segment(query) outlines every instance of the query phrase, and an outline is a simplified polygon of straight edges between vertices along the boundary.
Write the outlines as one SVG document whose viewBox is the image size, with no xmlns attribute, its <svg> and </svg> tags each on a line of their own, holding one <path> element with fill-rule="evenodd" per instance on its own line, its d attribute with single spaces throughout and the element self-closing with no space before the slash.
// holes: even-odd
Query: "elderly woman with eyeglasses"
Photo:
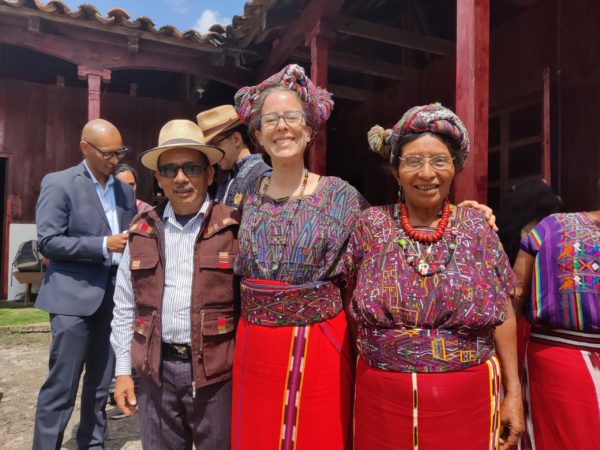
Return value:
<svg viewBox="0 0 600 450">
<path fill-rule="evenodd" d="M 400 198 L 397 204 L 370 208 L 362 214 L 350 239 L 344 259 L 349 283 L 354 289 L 350 309 L 357 326 L 358 357 L 354 411 L 354 450 L 445 449 L 506 449 L 515 444 L 524 426 L 516 354 L 516 325 L 509 295 L 515 283 L 515 277 L 498 238 L 488 226 L 482 212 L 449 204 L 448 196 L 455 174 L 461 171 L 469 149 L 468 135 L 463 123 L 453 112 L 438 103 L 411 108 L 391 130 L 375 126 L 368 134 L 371 149 L 384 156 L 400 187 Z M 501 403 L 501 381 L 504 385 L 504 399 Z"/>
<path fill-rule="evenodd" d="M 351 408 L 354 363 L 348 329 L 338 283 L 342 269 L 339 263 L 354 223 L 367 204 L 361 195 L 345 181 L 335 177 L 323 177 L 308 171 L 304 164 L 304 154 L 316 135 L 320 125 L 329 117 L 333 104 L 329 93 L 315 86 L 298 65 L 290 65 L 257 86 L 241 89 L 235 96 L 236 109 L 260 148 L 264 158 L 273 169 L 271 174 L 261 178 L 245 198 L 239 236 L 240 251 L 233 270 L 241 277 L 241 316 L 237 331 L 234 364 L 232 430 L 232 449 L 267 450 L 285 449 L 308 450 L 320 449 L 339 450 L 348 448 L 351 437 Z"/>
</svg>

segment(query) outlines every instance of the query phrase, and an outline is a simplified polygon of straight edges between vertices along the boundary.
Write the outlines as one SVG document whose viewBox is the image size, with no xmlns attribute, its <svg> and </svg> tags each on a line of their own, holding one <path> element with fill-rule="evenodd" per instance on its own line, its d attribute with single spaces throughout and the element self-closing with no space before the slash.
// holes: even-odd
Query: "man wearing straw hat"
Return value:
<svg viewBox="0 0 600 450">
<path fill-rule="evenodd" d="M 237 208 L 241 206 L 245 193 L 253 187 L 257 179 L 271 169 L 264 161 L 260 154 L 251 154 L 249 147 L 249 141 L 245 125 L 243 125 L 232 105 L 222 105 L 197 114 L 197 121 L 205 136 L 206 142 L 220 147 L 224 152 L 224 156 L 218 164 L 221 170 L 228 172 L 227 178 L 217 186 L 216 201 Z"/>
<path fill-rule="evenodd" d="M 223 156 L 223 150 L 208 144 L 200 128 L 189 120 L 172 120 L 161 128 L 158 146 L 143 153 L 140 158 L 141 164 L 152 170 L 168 202 L 140 215 L 129 229 L 129 240 L 118 270 L 111 340 L 116 356 L 116 371 L 115 399 L 120 410 L 127 415 L 133 415 L 139 402 L 140 423 L 143 448 L 152 449 L 191 449 L 193 444 L 200 449 L 229 449 L 230 437 L 231 374 L 235 328 L 239 307 L 238 290 L 231 266 L 238 251 L 237 234 L 240 214 L 237 210 L 221 204 L 213 204 L 206 191 L 214 176 L 214 166 Z M 139 393 L 136 399 L 131 372 L 132 365 L 139 376 Z"/>
</svg>

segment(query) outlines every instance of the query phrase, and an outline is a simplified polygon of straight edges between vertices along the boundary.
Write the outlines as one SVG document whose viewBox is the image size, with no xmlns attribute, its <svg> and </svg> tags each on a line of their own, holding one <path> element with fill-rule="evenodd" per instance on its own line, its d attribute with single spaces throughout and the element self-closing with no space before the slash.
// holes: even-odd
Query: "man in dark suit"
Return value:
<svg viewBox="0 0 600 450">
<path fill-rule="evenodd" d="M 65 428 L 73 411 L 81 373 L 85 369 L 81 399 L 81 417 L 76 437 L 78 448 L 103 448 L 106 431 L 106 416 L 104 411 L 114 363 L 114 355 L 109 341 L 113 308 L 113 294 L 116 269 L 127 240 L 127 229 L 136 212 L 134 193 L 129 186 L 112 176 L 115 167 L 127 152 L 116 126 L 104 120 L 99 119 L 88 122 L 83 129 L 80 145 L 85 160 L 78 165 L 59 172 L 51 173 L 44 177 L 36 209 L 36 220 L 39 248 L 49 263 L 35 306 L 49 312 L 52 332 L 48 377 L 40 390 L 36 412 L 33 449 L 60 449 Z"/>
</svg>

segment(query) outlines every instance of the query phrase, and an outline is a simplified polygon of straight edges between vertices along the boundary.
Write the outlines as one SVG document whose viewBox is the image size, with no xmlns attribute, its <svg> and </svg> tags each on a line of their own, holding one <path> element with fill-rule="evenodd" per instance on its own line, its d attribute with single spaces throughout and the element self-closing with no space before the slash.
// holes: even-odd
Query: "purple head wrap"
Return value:
<svg viewBox="0 0 600 450">
<path fill-rule="evenodd" d="M 250 86 L 239 89 L 234 97 L 235 107 L 241 121 L 247 125 L 252 123 L 260 112 L 255 110 L 254 103 L 265 90 L 274 87 L 283 87 L 296 93 L 305 104 L 308 110 L 307 124 L 313 128 L 313 137 L 317 134 L 319 127 L 329 118 L 334 103 L 329 92 L 315 85 L 305 74 L 304 68 L 295 64 L 289 64 L 279 72 L 271 76 L 256 86 Z"/>
<path fill-rule="evenodd" d="M 430 133 L 446 137 L 453 141 L 457 144 L 458 152 L 457 156 L 458 170 L 462 169 L 462 164 L 469 154 L 469 137 L 466 128 L 461 120 L 454 112 L 438 103 L 433 103 L 422 106 L 416 106 L 405 112 L 400 120 L 390 129 L 384 129 L 378 125 L 374 126 L 368 133 L 369 145 L 372 151 L 378 153 L 392 163 L 399 154 L 398 142 L 401 137 L 411 133 Z"/>
</svg>

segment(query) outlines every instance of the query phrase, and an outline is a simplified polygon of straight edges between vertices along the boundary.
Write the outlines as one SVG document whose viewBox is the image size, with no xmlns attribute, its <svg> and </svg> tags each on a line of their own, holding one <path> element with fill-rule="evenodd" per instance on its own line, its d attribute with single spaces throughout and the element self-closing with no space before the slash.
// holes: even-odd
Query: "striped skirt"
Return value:
<svg viewBox="0 0 600 450">
<path fill-rule="evenodd" d="M 345 315 L 341 313 L 331 319 L 310 325 L 271 327 L 253 324 L 241 317 L 237 331 L 233 375 L 232 435 L 231 448 L 235 450 L 340 450 L 347 449 L 351 438 L 351 407 L 353 379 L 353 371 L 348 324 Z"/>
<path fill-rule="evenodd" d="M 524 393 L 526 420 L 526 432 L 522 437 L 521 450 L 600 450 L 600 335 L 558 330 L 546 331 L 532 329 L 531 337 L 527 347 L 525 364 L 522 382 Z"/>
<path fill-rule="evenodd" d="M 501 375 L 499 362 L 495 356 L 485 362 L 461 371 L 438 373 L 406 373 L 386 371 L 371 367 L 359 357 L 357 365 L 354 413 L 354 450 L 488 450 L 498 448 L 500 419 L 499 414 Z"/>
</svg>

